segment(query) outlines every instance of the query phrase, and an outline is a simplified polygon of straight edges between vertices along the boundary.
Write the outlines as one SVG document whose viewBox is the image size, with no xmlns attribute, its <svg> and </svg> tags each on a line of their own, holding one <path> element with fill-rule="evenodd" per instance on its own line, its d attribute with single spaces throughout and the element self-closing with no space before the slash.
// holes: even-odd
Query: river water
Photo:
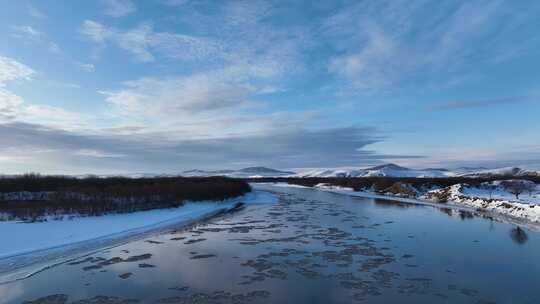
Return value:
<svg viewBox="0 0 540 304">
<path fill-rule="evenodd" d="M 251 206 L 240 212 L 185 229 L 167 231 L 112 248 L 106 249 L 48 269 L 29 278 L 0 286 L 0 303 L 170 303 L 508 303 L 540 303 L 540 233 L 528 230 L 516 230 L 514 226 L 479 216 L 469 212 L 406 204 L 387 200 L 353 197 L 309 189 L 276 187 L 268 185 L 255 187 L 276 192 L 279 203 Z"/>
</svg>

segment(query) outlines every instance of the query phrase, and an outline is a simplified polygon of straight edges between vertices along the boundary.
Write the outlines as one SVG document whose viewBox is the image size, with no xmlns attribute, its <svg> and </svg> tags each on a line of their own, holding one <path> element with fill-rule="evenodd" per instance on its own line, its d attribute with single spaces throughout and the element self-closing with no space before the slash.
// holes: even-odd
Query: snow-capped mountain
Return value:
<svg viewBox="0 0 540 304">
<path fill-rule="evenodd" d="M 365 171 L 361 169 L 317 169 L 313 170 L 307 171 L 299 173 L 294 177 L 360 177 L 365 175 Z"/>
<path fill-rule="evenodd" d="M 467 172 L 459 175 L 461 176 L 472 177 L 480 177 L 501 176 L 513 176 L 517 177 L 524 176 L 540 176 L 540 171 L 525 169 L 517 167 L 502 167 L 504 168 L 488 169 Z"/>
<path fill-rule="evenodd" d="M 199 169 L 185 171 L 180 174 L 183 176 L 221 176 L 225 176 L 242 178 L 255 177 L 276 177 L 291 176 L 297 173 L 290 171 L 283 171 L 265 167 L 248 167 L 243 169 L 235 170 L 197 170 Z"/>
<path fill-rule="evenodd" d="M 257 166 L 234 170 L 203 170 L 197 169 L 184 171 L 178 174 L 137 173 L 113 175 L 77 175 L 76 177 L 82 178 L 92 176 L 103 177 L 124 176 L 134 178 L 165 177 L 179 176 L 192 177 L 225 176 L 239 178 L 274 177 L 300 177 L 304 178 L 313 177 L 427 177 L 439 178 L 446 177 L 481 177 L 504 176 L 514 177 L 533 176 L 540 176 L 540 170 L 526 169 L 518 167 L 505 167 L 493 169 L 489 169 L 482 167 L 462 167 L 453 169 L 437 168 L 413 169 L 390 163 L 366 168 L 325 168 L 306 170 L 298 170 L 298 173 L 291 171 L 278 170 L 266 167 Z"/>
<path fill-rule="evenodd" d="M 239 172 L 251 174 L 269 174 L 288 175 L 292 175 L 297 173 L 290 171 L 284 171 L 263 167 L 247 167 L 249 168 L 244 168 L 237 171 Z"/>
<path fill-rule="evenodd" d="M 452 172 L 445 169 L 432 168 L 428 169 L 412 169 L 393 164 L 383 164 L 385 165 L 380 165 L 363 169 L 323 169 L 304 172 L 297 175 L 299 177 L 378 177 L 378 176 L 382 177 L 386 176 L 391 177 L 445 177 L 454 175 Z"/>
<path fill-rule="evenodd" d="M 481 167 L 463 167 L 450 170 L 442 168 L 413 169 L 390 163 L 362 169 L 321 169 L 306 171 L 300 173 L 295 176 L 300 177 L 451 177 L 455 176 L 468 177 L 514 176 L 512 177 L 532 176 L 540 176 L 540 171 L 515 167 L 506 167 L 493 169 L 489 169 Z"/>
<path fill-rule="evenodd" d="M 448 170 L 440 169 L 414 169 L 408 168 L 393 164 L 387 164 L 383 165 L 367 168 L 367 173 L 363 176 L 378 176 L 401 177 L 444 177 L 451 176 L 454 174 Z"/>
</svg>

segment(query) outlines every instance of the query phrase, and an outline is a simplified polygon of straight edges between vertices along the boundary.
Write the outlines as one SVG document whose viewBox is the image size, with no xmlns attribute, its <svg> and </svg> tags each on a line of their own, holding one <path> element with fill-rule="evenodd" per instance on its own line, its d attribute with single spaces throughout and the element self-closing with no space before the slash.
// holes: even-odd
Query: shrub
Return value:
<svg viewBox="0 0 540 304">
<path fill-rule="evenodd" d="M 403 182 L 395 182 L 393 185 L 386 189 L 385 188 L 385 192 L 388 192 L 397 195 L 404 195 L 408 197 L 416 197 L 417 193 L 416 192 L 410 185 L 402 183 Z"/>
<path fill-rule="evenodd" d="M 196 178 L 174 177 L 142 178 L 137 179 L 121 177 L 102 178 L 92 177 L 81 179 L 62 176 L 41 176 L 34 174 L 0 179 L 0 194 L 27 191 L 31 193 L 39 193 L 43 199 L 21 199 L 17 200 L 9 199 L 0 200 L 0 212 L 12 217 L 24 219 L 38 219 L 45 215 L 71 214 L 92 215 L 100 215 L 106 213 L 122 213 L 161 208 L 177 207 L 187 201 L 220 200 L 231 198 L 247 193 L 251 190 L 249 184 L 242 180 L 223 177 L 206 177 Z"/>
</svg>

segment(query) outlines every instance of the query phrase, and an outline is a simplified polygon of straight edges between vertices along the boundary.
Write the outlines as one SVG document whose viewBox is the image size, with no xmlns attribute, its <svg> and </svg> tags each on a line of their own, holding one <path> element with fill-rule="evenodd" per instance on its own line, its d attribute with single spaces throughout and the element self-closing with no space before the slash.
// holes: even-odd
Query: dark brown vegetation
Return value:
<svg viewBox="0 0 540 304">
<path fill-rule="evenodd" d="M 77 214 L 82 215 L 100 215 L 106 213 L 123 213 L 161 208 L 177 207 L 187 201 L 220 200 L 236 197 L 251 191 L 249 184 L 242 180 L 223 177 L 206 177 L 196 178 L 174 177 L 138 178 L 115 177 L 105 178 L 92 177 L 84 178 L 77 178 L 62 176 L 43 176 L 30 174 L 22 176 L 0 178 L 0 211 L 4 217 L 31 220 L 35 220 L 45 215 Z M 1 200 L 3 194 L 14 192 L 46 193 L 38 196 L 42 199 Z"/>
<path fill-rule="evenodd" d="M 519 180 L 505 180 L 501 182 L 501 186 L 502 186 L 510 193 L 515 195 L 516 199 L 519 199 L 519 195 L 523 193 L 524 192 L 529 192 L 530 195 L 532 195 L 532 192 L 536 189 L 536 185 L 533 183 L 529 181 Z"/>
<path fill-rule="evenodd" d="M 474 177 L 455 177 L 433 178 L 396 177 L 349 177 L 315 178 L 258 178 L 248 179 L 249 182 L 282 182 L 310 187 L 323 183 L 335 186 L 347 187 L 352 188 L 356 191 L 371 189 L 380 192 L 384 192 L 390 189 L 396 188 L 395 183 L 408 184 L 418 190 L 428 190 L 435 187 L 440 188 L 451 186 L 455 184 L 467 184 L 473 186 L 478 186 L 483 183 L 497 180 L 514 179 L 517 177 L 511 176 L 491 176 L 482 178 Z M 540 176 L 520 176 L 519 179 L 528 180 L 536 183 L 540 183 Z"/>
</svg>

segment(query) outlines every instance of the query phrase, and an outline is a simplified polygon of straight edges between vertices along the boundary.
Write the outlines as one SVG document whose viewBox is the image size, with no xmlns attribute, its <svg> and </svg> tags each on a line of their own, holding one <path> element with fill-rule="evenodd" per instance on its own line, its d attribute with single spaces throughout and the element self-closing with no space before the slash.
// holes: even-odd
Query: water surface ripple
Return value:
<svg viewBox="0 0 540 304">
<path fill-rule="evenodd" d="M 278 303 L 540 303 L 540 235 L 536 232 L 515 230 L 514 226 L 486 219 L 469 212 L 413 205 L 383 200 L 351 197 L 308 189 L 263 186 L 279 193 L 279 202 L 275 204 L 252 206 L 238 213 L 183 230 L 166 232 L 99 252 L 47 270 L 27 279 L 0 286 L 0 303 Z"/>
</svg>

